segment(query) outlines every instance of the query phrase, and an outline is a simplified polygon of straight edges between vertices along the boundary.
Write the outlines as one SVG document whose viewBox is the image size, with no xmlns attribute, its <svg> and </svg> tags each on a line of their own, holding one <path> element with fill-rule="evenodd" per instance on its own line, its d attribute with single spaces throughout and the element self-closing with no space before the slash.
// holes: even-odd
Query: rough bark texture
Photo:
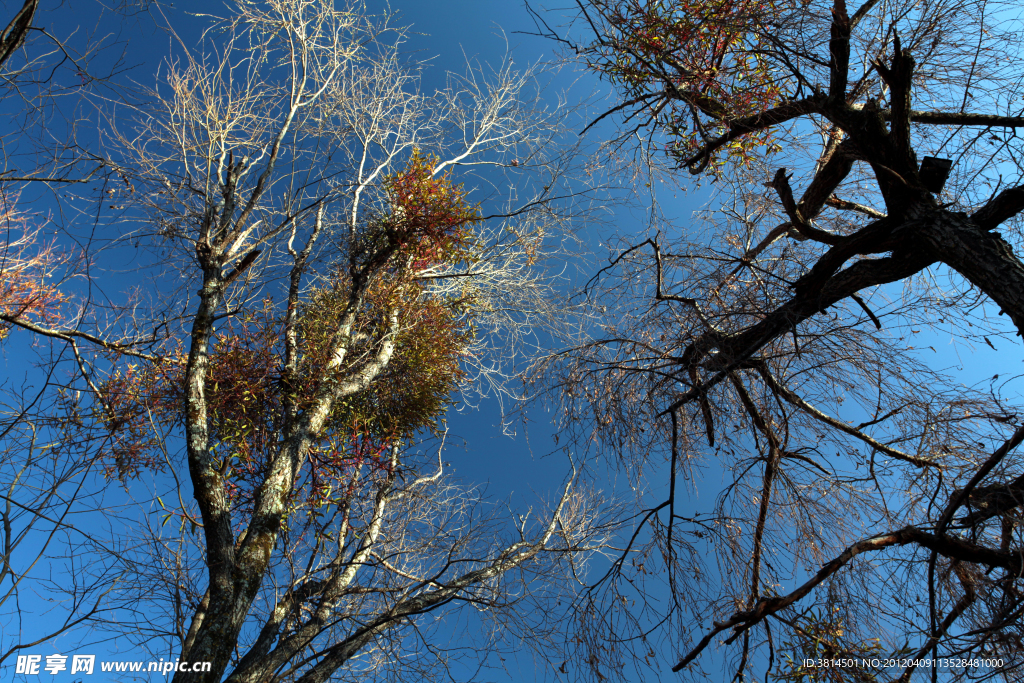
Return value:
<svg viewBox="0 0 1024 683">
<path fill-rule="evenodd" d="M 1020 334 L 1024 334 L 1024 266 L 1007 242 L 997 234 L 985 230 L 973 220 L 962 214 L 941 212 L 927 221 L 927 227 L 919 233 L 927 248 L 940 260 L 953 268 L 1000 306 L 1003 312 L 1008 315 Z"/>
</svg>

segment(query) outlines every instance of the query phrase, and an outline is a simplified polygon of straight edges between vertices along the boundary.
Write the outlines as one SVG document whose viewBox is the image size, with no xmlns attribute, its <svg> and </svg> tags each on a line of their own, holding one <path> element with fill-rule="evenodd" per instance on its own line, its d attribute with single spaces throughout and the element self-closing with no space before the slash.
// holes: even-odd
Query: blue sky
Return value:
<svg viewBox="0 0 1024 683">
<path fill-rule="evenodd" d="M 496 401 L 484 399 L 476 409 L 453 410 L 449 422 L 448 450 L 445 457 L 465 483 L 483 486 L 497 505 L 507 502 L 516 510 L 536 502 L 538 497 L 549 499 L 560 489 L 569 468 L 566 458 L 554 443 L 552 417 L 537 407 L 502 429 L 502 413 Z M 499 66 L 508 54 L 519 67 L 554 58 L 554 44 L 544 39 L 519 33 L 534 31 L 533 23 L 522 4 L 495 0 L 448 0 L 441 2 L 393 2 L 389 6 L 368 2 L 371 13 L 389 10 L 398 15 L 394 23 L 413 26 L 404 50 L 412 60 L 430 62 L 423 81 L 426 90 L 443 84 L 445 71 L 462 72 L 467 61 Z M 94 5 L 77 4 L 45 7 L 38 24 L 66 34 L 77 25 L 80 35 L 107 35 L 107 41 L 124 45 L 125 76 L 144 88 L 154 85 L 160 61 L 167 54 L 170 39 L 145 13 L 126 19 L 119 25 L 108 18 L 97 23 L 98 11 Z M 148 659 L 145 655 L 114 643 L 95 643 L 96 636 L 83 629 L 61 637 L 56 644 L 42 644 L 22 651 L 27 654 L 51 655 L 91 653 L 110 660 Z M 217 12 L 209 3 L 185 1 L 163 9 L 165 16 L 187 42 L 205 22 L 188 13 Z M 542 676 L 530 658 L 509 658 L 491 663 L 495 666 L 480 673 L 479 680 L 507 681 L 534 680 Z M 25 361 L 30 355 L 14 340 L 3 348 L 4 376 L 13 383 L 38 381 Z M 556 77 L 549 85 L 552 98 L 562 89 L 571 89 L 570 98 L 585 98 L 600 88 L 596 79 L 567 71 Z M 22 595 L 27 634 L 61 611 L 48 612 L 48 595 L 44 592 Z M 67 673 L 27 677 L 23 680 L 44 680 L 64 683 L 80 679 Z M 584 236 L 591 244 L 600 245 L 604 237 L 596 232 Z M 4 662 L 4 679 L 14 671 L 15 659 Z M 44 199 L 32 206 L 41 214 L 48 212 Z M 473 628 L 473 616 L 459 620 L 462 628 Z M 469 667 L 455 676 L 469 678 L 473 671 Z M 115 489 L 108 494 L 115 500 L 123 498 Z M 98 672 L 85 680 L 104 680 Z"/>
<path fill-rule="evenodd" d="M 446 458 L 465 482 L 484 486 L 497 503 L 507 500 L 517 509 L 555 494 L 567 471 L 567 463 L 554 439 L 553 416 L 537 406 L 509 425 L 514 436 L 503 433 L 500 408 L 494 400 L 483 400 L 477 408 L 451 412 Z M 411 59 L 430 61 L 424 80 L 425 89 L 442 84 L 445 71 L 461 72 L 467 60 L 498 66 L 508 53 L 519 66 L 554 58 L 554 46 L 550 41 L 528 34 L 536 29 L 523 4 L 498 0 L 405 0 L 390 3 L 390 10 L 398 14 L 396 23 L 413 26 L 405 48 Z M 984 384 L 993 374 L 1018 375 L 1024 372 L 1020 342 L 1012 338 L 992 339 L 998 352 L 981 343 L 974 348 L 952 344 L 949 338 L 936 335 L 923 338 L 918 346 L 927 362 L 957 372 L 964 385 Z M 119 39 L 126 42 L 130 77 L 143 86 L 153 85 L 159 60 L 167 53 L 168 36 L 155 28 L 150 17 L 142 15 L 127 21 Z M 533 681 L 543 676 L 530 657 L 508 658 L 480 674 L 480 681 Z M 208 3 L 182 1 L 164 10 L 168 19 L 186 36 L 203 22 L 186 13 L 213 11 Z M 552 82 L 552 93 L 566 87 L 577 99 L 602 91 L 602 86 L 595 78 L 566 70 Z M 95 8 L 84 3 L 58 7 L 45 21 L 94 29 Z M 663 200 L 664 211 L 682 227 L 697 204 L 696 197 Z M 594 251 L 590 266 L 606 256 L 607 225 L 584 234 Z M 61 640 L 59 652 L 93 651 L 100 654 L 104 645 L 85 650 L 90 635 L 80 632 Z M 5 374 L 15 381 L 26 373 L 17 352 L 9 346 L 4 351 Z M 643 232 L 642 221 L 623 211 L 613 227 L 622 235 Z M 709 467 L 699 487 L 714 498 L 722 475 Z M 44 675 L 36 679 L 65 683 L 77 677 Z M 46 644 L 25 651 L 46 655 L 56 651 Z M 705 670 L 715 672 L 718 668 L 708 652 Z M 130 659 L 133 654 L 124 650 L 110 659 Z M 473 628 L 472 616 L 460 621 L 461 628 Z M 384 11 L 387 6 L 370 2 L 370 11 Z M 684 515 L 697 503 L 696 499 L 684 503 Z M 676 678 L 663 667 L 664 680 Z M 460 673 L 468 678 L 471 672 L 468 667 Z"/>
</svg>

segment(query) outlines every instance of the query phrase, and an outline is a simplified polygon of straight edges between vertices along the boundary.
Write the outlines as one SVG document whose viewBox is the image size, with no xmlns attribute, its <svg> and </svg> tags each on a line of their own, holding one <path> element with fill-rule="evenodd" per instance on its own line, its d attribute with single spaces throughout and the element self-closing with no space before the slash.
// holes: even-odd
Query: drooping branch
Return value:
<svg viewBox="0 0 1024 683">
<path fill-rule="evenodd" d="M 773 127 L 780 124 L 821 110 L 825 100 L 823 95 L 814 95 L 803 99 L 786 103 L 756 114 L 731 121 L 728 131 L 704 146 L 696 153 L 684 161 L 683 165 L 693 174 L 699 174 L 705 170 L 714 152 L 730 142 L 750 133 Z"/>
<path fill-rule="evenodd" d="M 761 559 L 763 548 L 763 541 L 772 494 L 774 481 L 782 454 L 783 445 L 778 436 L 760 412 L 744 386 L 737 373 L 731 373 L 730 378 L 745 410 L 755 426 L 766 438 L 768 445 L 768 452 L 764 459 L 764 471 L 762 477 L 762 485 L 757 520 L 754 531 L 751 565 L 751 592 L 748 604 L 752 608 L 760 596 L 760 587 Z"/>
<path fill-rule="evenodd" d="M 757 370 L 768 386 L 774 393 L 793 405 L 820 421 L 862 441 L 876 450 L 892 457 L 915 465 L 919 467 L 940 467 L 938 463 L 930 459 L 922 458 L 900 451 L 880 442 L 851 425 L 827 415 L 805 401 L 778 381 L 768 370 L 764 363 L 757 363 Z"/>
<path fill-rule="evenodd" d="M 713 412 L 708 399 L 707 392 L 701 392 L 698 396 L 701 412 L 705 427 L 706 436 L 710 447 L 714 447 L 715 441 L 714 434 L 715 430 Z M 691 385 L 695 387 L 702 386 L 701 380 L 697 366 L 691 366 L 689 370 Z"/>
<path fill-rule="evenodd" d="M 1017 574 L 1024 568 L 1020 553 L 995 550 L 960 539 L 947 536 L 936 536 L 911 525 L 900 530 L 883 534 L 859 541 L 846 548 L 841 554 L 825 565 L 810 579 L 791 593 L 778 597 L 762 598 L 750 609 L 737 612 L 726 621 L 714 623 L 714 628 L 672 668 L 674 672 L 680 671 L 702 653 L 717 635 L 730 628 L 735 632 L 725 642 L 731 642 L 737 637 L 765 619 L 789 607 L 801 599 L 863 552 L 880 550 L 888 547 L 914 544 L 954 560 L 1001 568 Z"/>
<path fill-rule="evenodd" d="M 818 289 L 801 293 L 767 315 L 760 322 L 732 335 L 702 335 L 689 346 L 681 358 L 680 364 L 701 363 L 717 372 L 702 385 L 688 390 L 660 414 L 666 414 L 695 399 L 699 394 L 720 382 L 730 372 L 744 364 L 763 346 L 814 314 L 865 288 L 897 281 L 919 272 L 933 263 L 934 259 L 927 254 L 916 253 L 906 256 L 861 260 L 833 276 Z M 704 359 L 716 347 L 719 352 L 711 361 Z"/>
<path fill-rule="evenodd" d="M 976 601 L 977 595 L 971 578 L 963 568 L 959 561 L 953 561 L 952 571 L 957 577 L 964 591 L 964 595 L 960 597 L 952 609 L 943 620 L 934 634 L 928 638 L 923 646 L 919 649 L 916 657 L 911 660 L 912 665 L 907 667 L 901 676 L 895 683 L 908 683 L 917 663 L 925 661 L 929 651 L 936 646 L 940 638 L 944 636 L 959 617 Z"/>
<path fill-rule="evenodd" d="M 882 327 L 880 320 L 868 306 L 864 300 L 859 295 L 853 294 L 851 298 L 868 316 L 872 321 L 876 328 L 881 331 Z"/>
</svg>

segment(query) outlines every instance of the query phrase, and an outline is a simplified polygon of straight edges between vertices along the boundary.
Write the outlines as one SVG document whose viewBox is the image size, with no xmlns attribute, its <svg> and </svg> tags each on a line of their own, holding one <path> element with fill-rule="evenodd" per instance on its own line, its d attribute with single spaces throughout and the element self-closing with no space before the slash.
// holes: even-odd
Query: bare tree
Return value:
<svg viewBox="0 0 1024 683">
<path fill-rule="evenodd" d="M 239 2 L 226 19 L 214 19 L 195 51 L 179 40 L 147 105 L 106 104 L 109 142 L 102 156 L 113 180 L 99 186 L 90 219 L 111 237 L 105 248 L 75 254 L 91 268 L 87 287 L 104 291 L 104 301 L 59 289 L 73 313 L 50 321 L 3 309 L 0 320 L 73 352 L 64 390 L 90 439 L 54 422 L 55 441 L 86 448 L 92 465 L 123 485 L 127 510 L 156 513 L 140 522 L 126 511 L 110 529 L 127 541 L 107 558 L 120 574 L 116 584 L 92 584 L 77 594 L 100 597 L 90 626 L 199 666 L 176 668 L 175 681 L 320 681 L 362 676 L 367 670 L 443 675 L 450 660 L 437 616 L 456 605 L 471 605 L 496 624 L 495 633 L 518 633 L 540 649 L 550 638 L 549 602 L 572 594 L 570 578 L 605 541 L 598 499 L 569 475 L 554 504 L 514 520 L 491 511 L 478 493 L 448 480 L 440 446 L 420 439 L 444 439 L 444 413 L 459 392 L 515 395 L 516 362 L 530 356 L 534 329 L 557 330 L 566 310 L 547 265 L 568 222 L 584 211 L 592 188 L 581 183 L 584 160 L 579 146 L 562 142 L 571 109 L 561 101 L 549 108 L 534 84 L 538 71 L 473 67 L 432 96 L 420 92 L 419 65 L 405 63 L 398 50 L 403 32 L 352 7 L 315 0 L 276 0 L 263 4 Z M 134 261 L 131 287 L 101 274 L 127 254 Z M 430 660 L 407 657 L 423 648 Z M 101 608 L 117 617 L 95 618 Z"/>
<path fill-rule="evenodd" d="M 4 120 L 0 180 L 0 337 L 8 373 L 2 382 L 0 429 L 0 596 L 4 625 L 0 648 L 0 663 L 14 667 L 14 658 L 47 642 L 107 619 L 114 609 L 127 606 L 116 590 L 125 545 L 108 533 L 123 510 L 102 486 L 102 447 L 110 435 L 87 428 L 89 410 L 80 392 L 70 387 L 64 366 L 85 367 L 77 342 L 94 342 L 111 349 L 119 345 L 80 329 L 83 306 L 70 295 L 83 264 L 60 230 L 60 206 L 52 202 L 63 186 L 101 181 L 108 166 L 94 149 L 82 144 L 78 134 L 87 95 L 119 93 L 112 87 L 114 74 L 123 69 L 116 46 L 105 36 L 51 26 L 53 7 L 33 0 L 4 7 L 0 40 L 0 113 Z M 9 337 L 17 325 L 61 340 L 57 346 L 34 353 L 26 336 Z M 106 11 L 97 5 L 95 17 Z"/>
<path fill-rule="evenodd" d="M 0 169 L 0 190 L 9 195 L 21 195 L 25 186 L 33 186 L 37 192 L 24 200 L 36 200 L 40 187 L 48 187 L 52 196 L 64 188 L 97 181 L 112 173 L 108 161 L 101 156 L 95 134 L 95 107 L 88 98 L 98 96 L 122 100 L 132 98 L 122 75 L 130 68 L 125 62 L 125 44 L 117 40 L 114 32 L 68 26 L 66 8 L 49 6 L 36 0 L 27 0 L 2 11 L 7 25 L 0 33 L 0 113 L 4 118 L 2 165 Z M 88 8 L 99 25 L 118 23 L 127 16 L 137 14 L 144 3 L 126 2 L 110 7 L 97 3 Z"/>
<path fill-rule="evenodd" d="M 585 291 L 608 315 L 590 340 L 550 359 L 542 368 L 580 443 L 600 442 L 622 457 L 644 502 L 630 547 L 584 605 L 582 648 L 592 670 L 601 677 L 660 659 L 651 643 L 660 641 L 677 670 L 700 677 L 700 654 L 719 643 L 737 680 L 761 670 L 765 676 L 797 680 L 955 679 L 1013 674 L 1022 664 L 1019 506 L 1023 465 L 1015 450 L 1024 436 L 1015 399 L 1018 371 L 1007 362 L 990 381 L 970 387 L 932 355 L 939 344 L 953 343 L 967 365 L 973 348 L 1006 350 L 1024 330 L 1024 266 L 1018 257 L 1024 189 L 1020 163 L 1020 10 L 995 2 L 796 2 L 624 2 L 591 0 L 556 35 L 620 93 L 618 149 L 645 138 L 635 158 L 663 179 L 686 173 L 712 181 L 712 207 L 679 231 L 656 209 L 647 235 L 619 237 L 621 246 Z M 804 666 L 804 657 L 848 662 L 830 670 Z M 848 664 L 899 655 L 894 667 Z M 552 15 L 537 13 L 540 28 L 554 35 Z M 969 660 L 968 666 L 947 666 L 942 658 Z"/>
</svg>

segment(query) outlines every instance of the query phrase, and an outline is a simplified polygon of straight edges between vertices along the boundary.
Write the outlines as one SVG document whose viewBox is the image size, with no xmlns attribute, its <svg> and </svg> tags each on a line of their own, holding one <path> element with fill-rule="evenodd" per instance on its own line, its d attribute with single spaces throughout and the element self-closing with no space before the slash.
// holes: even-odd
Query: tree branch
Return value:
<svg viewBox="0 0 1024 683">
<path fill-rule="evenodd" d="M 72 342 L 74 338 L 79 338 L 111 351 L 121 354 L 139 358 L 154 362 L 158 362 L 161 358 L 131 349 L 129 345 L 110 342 L 94 335 L 75 330 L 47 328 L 24 320 L 18 317 L 0 313 L 0 321 L 25 329 L 40 335 Z"/>
<path fill-rule="evenodd" d="M 1024 210 L 1024 185 L 1004 190 L 990 200 L 981 208 L 971 215 L 971 219 L 983 230 L 990 231 Z"/>
<path fill-rule="evenodd" d="M 974 126 L 1014 128 L 1024 127 L 1024 116 L 1007 116 L 960 112 L 931 112 L 913 110 L 909 111 L 909 117 L 912 122 L 926 124 L 957 126 Z M 888 110 L 881 110 L 881 115 L 887 120 L 892 118 L 893 114 Z"/>
<path fill-rule="evenodd" d="M 726 642 L 731 642 L 738 636 L 769 616 L 789 607 L 801 599 L 861 553 L 913 543 L 952 559 L 1002 568 L 1019 575 L 1023 564 L 1019 552 L 1005 552 L 995 550 L 956 538 L 934 535 L 912 526 L 866 539 L 853 544 L 837 557 L 825 565 L 810 579 L 794 591 L 783 597 L 761 598 L 753 608 L 738 612 L 725 622 L 715 623 L 713 629 L 672 668 L 673 673 L 682 670 L 704 650 L 718 634 L 730 628 L 734 628 L 734 633 Z"/>
<path fill-rule="evenodd" d="M 892 108 L 889 118 L 891 126 L 890 136 L 898 154 L 911 156 L 910 136 L 912 78 L 915 62 L 909 50 L 902 50 L 900 39 L 897 34 L 894 38 L 894 52 L 889 68 L 880 60 L 876 60 L 872 65 L 890 88 Z"/>
<path fill-rule="evenodd" d="M 756 365 L 757 370 L 772 391 L 793 405 L 820 421 L 834 428 L 858 439 L 875 449 L 892 457 L 915 465 L 919 467 L 939 467 L 940 465 L 931 459 L 921 458 L 898 450 L 886 445 L 848 424 L 827 415 L 805 401 L 776 380 L 762 362 Z"/>
<path fill-rule="evenodd" d="M 935 262 L 929 255 L 915 254 L 861 260 L 828 279 L 821 287 L 813 291 L 804 291 L 766 316 L 762 321 L 732 335 L 702 335 L 687 348 L 680 360 L 682 366 L 700 362 L 716 347 L 719 351 L 712 363 L 705 362 L 706 366 L 716 369 L 716 374 L 699 386 L 690 389 L 658 415 L 664 415 L 695 399 L 700 393 L 715 385 L 744 363 L 763 346 L 802 321 L 833 304 L 867 287 L 898 281 L 918 272 Z"/>
<path fill-rule="evenodd" d="M 815 227 L 808 223 L 800 209 L 795 202 L 790 184 L 784 168 L 779 168 L 769 186 L 776 190 L 783 206 L 794 228 L 802 235 L 807 238 L 830 245 L 835 245 L 842 241 L 842 237 Z"/>
<path fill-rule="evenodd" d="M 830 79 L 829 100 L 836 102 L 845 102 L 849 64 L 850 49 L 849 44 L 851 29 L 851 24 L 847 11 L 845 0 L 835 0 L 832 10 L 831 35 L 829 44 L 830 58 Z"/>
<path fill-rule="evenodd" d="M 859 212 L 876 219 L 886 218 L 886 214 L 873 208 L 850 201 L 839 199 L 834 194 L 825 201 L 825 205 L 827 205 L 842 210 Z"/>
<path fill-rule="evenodd" d="M 22 44 L 28 31 L 38 7 L 39 0 L 25 0 L 24 4 L 0 35 L 0 67 L 4 64 L 18 47 Z"/>
<path fill-rule="evenodd" d="M 816 94 L 804 99 L 786 103 L 777 107 L 746 117 L 730 121 L 729 131 L 704 146 L 695 154 L 683 162 L 691 174 L 699 174 L 705 169 L 715 151 L 728 143 L 749 133 L 765 129 L 779 124 L 820 110 L 824 102 L 824 96 Z"/>
</svg>

